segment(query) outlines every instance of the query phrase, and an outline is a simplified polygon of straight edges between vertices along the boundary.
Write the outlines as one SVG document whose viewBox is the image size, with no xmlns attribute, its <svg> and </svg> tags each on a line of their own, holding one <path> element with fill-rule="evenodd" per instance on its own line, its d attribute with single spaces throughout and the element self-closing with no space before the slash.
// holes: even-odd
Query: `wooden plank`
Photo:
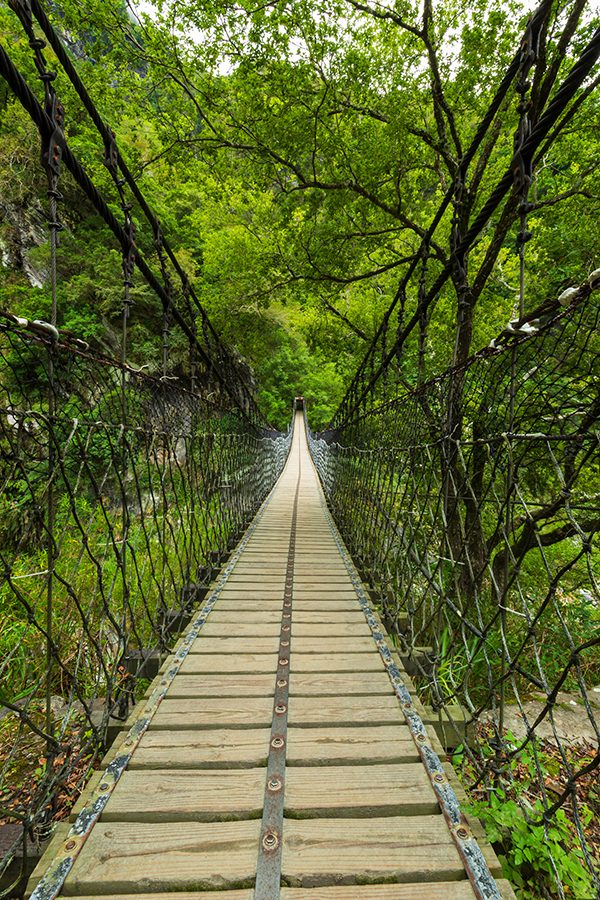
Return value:
<svg viewBox="0 0 600 900">
<path fill-rule="evenodd" d="M 191 698 L 183 700 L 165 698 L 159 707 L 151 723 L 151 729 L 179 729 L 226 728 L 259 728 L 270 726 L 272 720 L 273 702 L 270 697 L 253 698 L 249 696 L 241 704 L 238 698 L 207 698 L 197 699 Z"/>
<path fill-rule="evenodd" d="M 305 887 L 371 881 L 421 882 L 464 880 L 464 870 L 444 819 L 438 816 L 372 818 L 366 830 L 364 820 L 352 818 L 285 821 L 282 867 L 283 877 L 288 885 Z"/>
<path fill-rule="evenodd" d="M 288 766 L 361 764 L 366 766 L 384 762 L 414 762 L 418 760 L 418 754 L 414 742 L 406 725 L 394 725 L 362 727 L 336 727 L 314 728 L 290 726 L 288 731 L 287 762 Z"/>
<path fill-rule="evenodd" d="M 340 554 L 337 545 L 333 540 L 324 538 L 314 541 L 307 538 L 303 538 L 301 534 L 297 533 L 296 544 L 296 552 L 304 556 L 314 558 L 340 559 Z"/>
<path fill-rule="evenodd" d="M 356 599 L 356 593 L 352 588 L 344 589 L 333 589 L 329 590 L 326 586 L 316 589 L 306 589 L 295 587 L 293 594 L 294 598 L 299 600 L 304 599 L 310 600 L 321 599 L 337 600 L 352 599 Z"/>
<path fill-rule="evenodd" d="M 383 663 L 378 653 L 356 653 L 348 652 L 326 653 L 309 653 L 301 654 L 293 652 L 290 659 L 290 672 L 307 672 L 318 673 L 335 672 L 339 673 L 350 672 L 371 672 L 384 670 Z"/>
<path fill-rule="evenodd" d="M 370 636 L 365 638 L 355 637 L 351 639 L 337 641 L 335 638 L 301 637 L 295 638 L 293 646 L 293 654 L 315 653 L 320 654 L 324 653 L 351 652 L 354 654 L 365 653 L 376 654 L 379 660 L 380 658 L 374 639 Z"/>
<path fill-rule="evenodd" d="M 255 587 L 257 582 L 266 586 L 282 588 L 285 584 L 285 571 L 278 573 L 261 574 L 259 577 L 254 577 L 238 572 L 234 569 L 232 573 L 227 580 L 227 585 L 231 587 L 242 588 L 249 586 Z"/>
<path fill-rule="evenodd" d="M 278 551 L 269 551 L 265 549 L 255 550 L 245 549 L 240 559 L 246 562 L 261 563 L 276 563 L 285 567 L 288 555 L 288 551 L 283 549 Z"/>
<path fill-rule="evenodd" d="M 303 623 L 293 620 L 292 625 L 292 635 L 294 638 L 303 637 L 320 637 L 324 639 L 334 638 L 339 639 L 361 637 L 367 636 L 370 640 L 371 646 L 374 646 L 369 626 L 363 618 L 363 622 L 343 623 L 333 622 L 307 623 Z M 348 642 L 348 649 L 354 650 L 354 641 Z"/>
<path fill-rule="evenodd" d="M 234 675 L 189 675 L 179 674 L 174 680 L 172 686 L 168 689 L 167 697 L 172 699 L 189 697 L 238 698 L 270 696 L 274 695 L 275 680 L 273 674 L 246 675 L 242 677 Z"/>
<path fill-rule="evenodd" d="M 280 896 L 281 900 L 473 900 L 475 895 L 468 881 L 453 882 L 361 885 L 357 886 L 347 885 L 305 889 L 301 888 L 282 888 Z M 254 890 L 247 891 L 203 892 L 185 892 L 185 900 L 254 900 Z M 153 893 L 155 894 L 136 894 L 136 900 L 183 900 L 179 894 Z M 501 880 L 496 882 L 504 900 L 514 900 L 515 895 L 507 881 Z M 113 895 L 113 900 L 131 900 L 131 895 Z M 106 895 L 95 895 L 84 898 L 88 900 L 106 900 Z M 73 900 L 84 900 L 81 896 Z"/>
<path fill-rule="evenodd" d="M 302 575 L 294 574 L 294 589 L 322 591 L 322 589 L 333 590 L 350 590 L 354 592 L 353 585 L 348 577 L 336 576 L 323 576 L 318 579 L 315 579 L 314 573 Z"/>
<path fill-rule="evenodd" d="M 235 610 L 228 609 L 217 604 L 211 613 L 209 618 L 206 624 L 217 622 L 233 624 L 254 623 L 258 622 L 267 623 L 271 623 L 275 622 L 279 624 L 281 619 L 281 610 L 274 605 L 262 609 L 250 610 L 243 609 Z"/>
<path fill-rule="evenodd" d="M 354 886 L 348 885 L 306 889 L 298 888 L 283 888 L 281 892 L 281 900 L 473 900 L 475 895 L 468 881 L 451 882 L 365 885 Z M 503 879 L 497 882 L 501 895 L 506 900 L 514 900 L 515 896 L 508 882 Z M 221 900 L 230 900 L 230 894 L 224 894 Z"/>
<path fill-rule="evenodd" d="M 210 638 L 222 638 L 229 637 L 234 638 L 251 637 L 250 638 L 279 636 L 281 627 L 281 613 L 279 613 L 279 621 L 275 620 L 270 622 L 241 622 L 237 623 L 227 622 L 223 622 L 213 619 L 212 615 L 202 628 L 201 636 L 198 640 Z M 254 649 L 256 641 L 251 641 Z"/>
<path fill-rule="evenodd" d="M 193 642 L 190 648 L 190 654 L 200 654 L 204 653 L 222 655 L 232 654 L 236 655 L 251 652 L 255 655 L 264 654 L 274 655 L 277 651 L 279 644 L 278 637 L 274 636 L 267 638 L 204 637 L 202 631 L 199 637 Z"/>
<path fill-rule="evenodd" d="M 321 561 L 340 560 L 340 555 L 336 544 L 332 544 L 328 547 L 320 548 L 316 547 L 309 550 L 303 548 L 301 541 L 296 548 L 295 558 L 308 564 L 314 559 Z"/>
<path fill-rule="evenodd" d="M 295 618 L 296 612 L 321 612 L 325 613 L 334 612 L 359 612 L 364 616 L 357 598 L 342 600 L 310 600 L 293 598 L 293 614 Z"/>
<path fill-rule="evenodd" d="M 277 600 L 245 600 L 242 598 L 224 598 L 220 597 L 212 612 L 210 614 L 209 620 L 217 610 L 223 613 L 231 613 L 238 612 L 249 613 L 260 612 L 274 613 L 276 617 L 280 617 L 282 608 L 282 597 Z"/>
<path fill-rule="evenodd" d="M 255 583 L 251 588 L 242 588 L 238 585 L 226 586 L 222 591 L 220 597 L 226 599 L 244 598 L 250 600 L 275 600 L 282 601 L 282 590 L 279 588 L 275 588 L 271 585 L 260 586 L 260 584 Z"/>
<path fill-rule="evenodd" d="M 146 770 L 128 771 L 124 773 L 102 815 L 102 822 L 215 822 L 256 818 L 261 816 L 265 790 L 266 768 L 248 769 L 194 771 Z"/>
<path fill-rule="evenodd" d="M 128 770 L 165 768 L 176 769 L 228 769 L 266 766 L 269 744 L 270 732 L 269 728 L 255 729 L 219 729 L 200 731 L 181 729 L 174 731 L 163 731 L 151 728 L 144 736 L 129 765 Z"/>
<path fill-rule="evenodd" d="M 290 696 L 298 697 L 315 695 L 324 696 L 346 697 L 352 695 L 360 695 L 373 696 L 382 694 L 391 696 L 395 693 L 386 671 L 371 673 L 309 673 L 293 673 L 290 678 Z M 176 682 L 182 677 L 180 675 Z"/>
<path fill-rule="evenodd" d="M 266 607 L 263 605 L 254 610 L 247 610 L 241 603 L 239 609 L 228 605 L 217 604 L 211 613 L 207 623 L 220 622 L 235 624 L 262 622 L 275 622 L 280 623 L 282 609 L 273 604 Z M 293 607 L 293 622 L 312 625 L 327 624 L 348 624 L 361 625 L 365 624 L 364 614 L 359 608 L 346 610 L 331 610 L 323 611 L 299 610 Z"/>
<path fill-rule="evenodd" d="M 348 885 L 306 889 L 298 888 L 284 888 L 281 892 L 281 900 L 472 900 L 475 896 L 469 882 L 457 882 L 431 883 L 423 884 L 413 883 L 409 884 L 365 885 L 354 886 Z M 222 900 L 227 900 L 226 894 Z"/>
<path fill-rule="evenodd" d="M 162 892 L 149 894 L 135 894 L 135 900 L 254 900 L 254 888 L 245 890 L 207 891 L 186 891 L 183 897 L 180 893 L 166 893 Z M 132 894 L 111 894 L 111 900 L 132 900 Z M 85 900 L 106 900 L 107 895 L 88 895 Z M 77 897 L 72 900 L 84 900 L 84 897 Z"/>
<path fill-rule="evenodd" d="M 180 669 L 180 674 L 234 674 L 238 675 L 247 674 L 275 673 L 277 668 L 277 654 L 261 654 L 247 653 L 218 655 L 214 653 L 190 654 L 184 659 Z"/>
<path fill-rule="evenodd" d="M 286 815 L 296 818 L 333 817 L 360 817 L 436 815 L 440 809 L 422 763 L 414 763 L 307 767 L 290 767 L 286 772 L 285 803 Z M 369 823 L 365 822 L 363 830 L 365 835 L 369 835 Z"/>
<path fill-rule="evenodd" d="M 279 559 L 283 557 L 287 558 L 289 550 L 289 526 L 285 529 L 286 533 L 286 537 L 284 541 L 276 542 L 266 539 L 256 540 L 248 544 L 245 548 L 240 558 L 251 557 L 258 555 L 262 556 L 268 554 L 272 557 Z"/>
<path fill-rule="evenodd" d="M 251 887 L 255 877 L 260 820 L 219 823 L 186 823 L 185 830 L 179 823 L 98 823 L 93 830 L 63 889 L 63 896 L 91 895 L 95 893 L 112 895 L 159 891 L 176 891 Z"/>
<path fill-rule="evenodd" d="M 306 624 L 335 623 L 361 624 L 365 622 L 364 615 L 358 606 L 351 605 L 342 609 L 333 609 L 328 605 L 326 611 L 321 608 L 317 610 L 305 609 L 299 609 L 295 603 L 293 606 L 293 622 Z"/>
<path fill-rule="evenodd" d="M 354 725 L 401 724 L 405 721 L 396 696 L 377 695 L 373 697 L 356 696 L 331 698 L 327 697 L 294 697 L 289 706 L 289 725 L 302 727 Z"/>
</svg>

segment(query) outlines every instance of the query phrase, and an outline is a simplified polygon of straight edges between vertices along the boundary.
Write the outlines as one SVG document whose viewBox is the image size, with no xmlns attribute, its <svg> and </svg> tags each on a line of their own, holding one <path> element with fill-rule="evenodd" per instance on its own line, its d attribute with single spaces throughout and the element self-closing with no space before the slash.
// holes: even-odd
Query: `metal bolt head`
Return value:
<svg viewBox="0 0 600 900">
<path fill-rule="evenodd" d="M 106 791 L 108 790 L 110 785 L 108 783 L 104 782 L 99 785 L 99 790 L 102 791 Z"/>
<path fill-rule="evenodd" d="M 65 850 L 68 851 L 73 850 L 76 846 L 76 841 L 72 840 L 68 840 L 65 844 Z"/>
<path fill-rule="evenodd" d="M 433 776 L 433 780 L 437 783 L 439 784 L 444 783 L 445 779 L 442 773 L 435 773 Z"/>
<path fill-rule="evenodd" d="M 274 737 L 271 742 L 271 747 L 274 749 L 280 749 L 284 747 L 285 743 L 284 739 L 281 737 Z"/>
<path fill-rule="evenodd" d="M 284 714 L 287 710 L 287 706 L 284 704 L 279 704 L 275 706 L 275 710 L 274 710 L 276 714 L 280 715 Z"/>
<path fill-rule="evenodd" d="M 279 666 L 284 667 L 288 665 L 289 663 L 289 659 L 285 657 L 281 657 L 278 662 L 279 662 Z"/>
<path fill-rule="evenodd" d="M 274 832 L 270 831 L 265 834 L 262 839 L 262 846 L 264 850 L 268 852 L 276 850 L 279 846 L 279 839 L 278 835 Z"/>
<path fill-rule="evenodd" d="M 290 640 L 280 641 L 280 646 L 286 648 L 290 646 Z"/>
<path fill-rule="evenodd" d="M 464 840 L 464 839 L 468 838 L 469 834 L 469 833 L 466 827 L 462 826 L 461 826 L 457 829 L 456 833 L 458 837 Z"/>
<path fill-rule="evenodd" d="M 269 791 L 273 792 L 277 792 L 281 790 L 282 786 L 282 782 L 281 778 L 277 777 L 270 778 L 267 785 Z"/>
<path fill-rule="evenodd" d="M 290 625 L 282 625 L 282 632 L 289 632 L 290 630 Z"/>
<path fill-rule="evenodd" d="M 284 678 L 282 678 L 277 680 L 277 687 L 281 688 L 285 688 L 288 684 L 288 680 Z"/>
</svg>

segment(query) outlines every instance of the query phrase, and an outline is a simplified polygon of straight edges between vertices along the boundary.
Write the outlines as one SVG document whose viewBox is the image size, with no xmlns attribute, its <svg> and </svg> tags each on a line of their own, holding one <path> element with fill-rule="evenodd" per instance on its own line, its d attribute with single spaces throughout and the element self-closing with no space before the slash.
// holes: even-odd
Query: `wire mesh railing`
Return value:
<svg viewBox="0 0 600 900">
<path fill-rule="evenodd" d="M 598 271 L 535 333 L 506 336 L 458 368 L 357 416 L 342 429 L 311 436 L 311 448 L 334 515 L 353 556 L 377 594 L 383 618 L 416 682 L 422 701 L 438 711 L 454 761 L 502 853 L 522 827 L 539 836 L 538 859 L 525 858 L 510 873 L 517 887 L 524 871 L 538 885 L 527 896 L 595 896 L 600 888 L 597 778 L 600 730 L 600 337 L 599 275 Z"/>
<path fill-rule="evenodd" d="M 18 309 L 0 315 L 0 608 L 3 618 L 0 636 L 0 896 L 20 896 L 38 848 L 68 814 L 105 748 L 109 729 L 123 722 L 208 590 L 208 585 L 280 474 L 291 437 L 268 428 L 254 402 L 248 365 L 219 337 L 150 206 L 121 155 L 111 128 L 103 121 L 40 2 L 13 0 L 9 4 L 26 36 L 31 54 L 16 64 L 9 51 L 0 46 L 0 73 L 39 130 L 48 201 L 48 292 L 51 296 L 50 321 L 42 321 L 36 305 L 44 302 L 32 287 Z M 60 274 L 68 241 L 60 245 L 59 232 L 78 225 L 69 212 L 83 204 L 98 214 L 97 242 L 122 261 L 122 317 L 109 323 L 110 344 L 119 346 L 119 359 L 105 355 L 100 339 L 92 346 L 62 328 Z M 68 84 L 77 97 L 76 121 L 84 120 L 97 139 L 97 156 L 111 177 L 95 180 L 71 149 L 65 128 L 66 112 L 55 87 Z M 59 73 L 48 67 L 42 31 L 51 46 Z"/>
<path fill-rule="evenodd" d="M 573 4 L 568 24 L 557 39 L 555 7 L 543 0 L 529 19 L 519 48 L 468 145 L 460 151 L 445 192 L 327 430 L 309 441 L 333 514 L 364 577 L 371 584 L 386 625 L 419 692 L 434 718 L 509 878 L 523 897 L 598 897 L 600 889 L 600 800 L 598 793 L 600 706 L 600 530 L 598 269 L 583 283 L 547 300 L 539 276 L 530 284 L 527 251 L 535 242 L 532 185 L 566 125 L 578 117 L 597 86 L 600 33 L 598 28 L 575 47 L 571 44 L 583 7 Z M 518 275 L 510 321 L 486 349 L 472 356 L 474 332 L 491 309 L 486 289 L 510 240 L 515 242 Z M 492 165 L 499 111 L 513 89 L 518 97 L 512 156 Z M 427 377 L 433 342 L 440 351 L 440 333 L 448 336 L 440 353 L 452 365 L 440 377 Z M 490 185 L 478 176 L 489 171 L 504 173 Z M 451 128 L 450 113 L 439 107 L 439 117 Z M 487 248 L 482 256 L 473 251 L 481 239 Z M 560 68 L 569 45 L 569 65 Z"/>
<path fill-rule="evenodd" d="M 254 429 L 237 411 L 191 391 L 186 378 L 157 379 L 44 332 L 44 325 L 31 330 L 5 315 L 0 326 L 0 475 L 2 487 L 0 494 L 0 604 L 3 615 L 0 662 L 0 821 L 6 827 L 4 867 L 22 844 L 36 843 L 50 832 L 53 821 L 66 816 L 102 751 L 109 722 L 123 719 L 204 595 L 212 576 L 243 531 L 284 466 L 290 436 Z"/>
</svg>

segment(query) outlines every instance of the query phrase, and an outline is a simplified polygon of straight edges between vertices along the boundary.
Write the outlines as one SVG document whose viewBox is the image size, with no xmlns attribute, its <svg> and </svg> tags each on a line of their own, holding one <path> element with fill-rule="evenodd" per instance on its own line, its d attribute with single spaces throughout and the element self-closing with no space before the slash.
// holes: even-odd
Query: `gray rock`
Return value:
<svg viewBox="0 0 600 900">
<path fill-rule="evenodd" d="M 588 696 L 592 710 L 593 722 L 590 717 L 579 693 L 559 692 L 556 703 L 536 727 L 535 732 L 538 738 L 554 743 L 579 744 L 583 743 L 598 746 L 597 734 L 595 728 L 600 731 L 600 688 L 588 689 Z M 524 738 L 528 730 L 542 713 L 545 707 L 545 700 L 540 695 L 539 699 L 530 699 L 520 705 L 516 704 L 506 705 L 504 713 L 504 728 L 513 733 L 518 740 Z M 487 721 L 497 720 L 497 714 L 490 712 L 487 717 Z"/>
</svg>

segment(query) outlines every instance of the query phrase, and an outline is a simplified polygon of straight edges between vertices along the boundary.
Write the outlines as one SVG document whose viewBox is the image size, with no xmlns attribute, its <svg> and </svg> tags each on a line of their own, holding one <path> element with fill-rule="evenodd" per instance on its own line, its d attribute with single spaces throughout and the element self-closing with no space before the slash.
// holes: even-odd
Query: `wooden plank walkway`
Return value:
<svg viewBox="0 0 600 900">
<path fill-rule="evenodd" d="M 514 896 L 509 885 L 500 879 L 489 894 L 477 895 L 467 878 L 456 839 L 440 809 L 435 782 L 427 771 L 377 642 L 329 517 L 308 450 L 302 417 L 297 414 L 290 458 L 277 485 L 207 602 L 210 613 L 192 624 L 152 686 L 146 708 L 136 708 L 126 730 L 105 759 L 108 770 L 96 775 L 74 813 L 83 812 L 70 835 L 59 832 L 30 882 L 31 892 L 49 867 L 54 874 L 69 859 L 63 897 L 141 897 L 172 900 L 183 891 L 190 900 L 347 900 L 465 900 L 477 896 Z M 96 801 L 102 805 L 102 814 L 86 836 L 80 837 Z M 493 876 L 501 870 L 490 846 L 479 843 Z M 33 896 L 48 896 L 48 874 Z M 442 754 L 434 736 L 424 744 Z M 162 683 L 164 698 L 152 702 Z M 103 807 L 102 790 L 111 794 Z"/>
</svg>

